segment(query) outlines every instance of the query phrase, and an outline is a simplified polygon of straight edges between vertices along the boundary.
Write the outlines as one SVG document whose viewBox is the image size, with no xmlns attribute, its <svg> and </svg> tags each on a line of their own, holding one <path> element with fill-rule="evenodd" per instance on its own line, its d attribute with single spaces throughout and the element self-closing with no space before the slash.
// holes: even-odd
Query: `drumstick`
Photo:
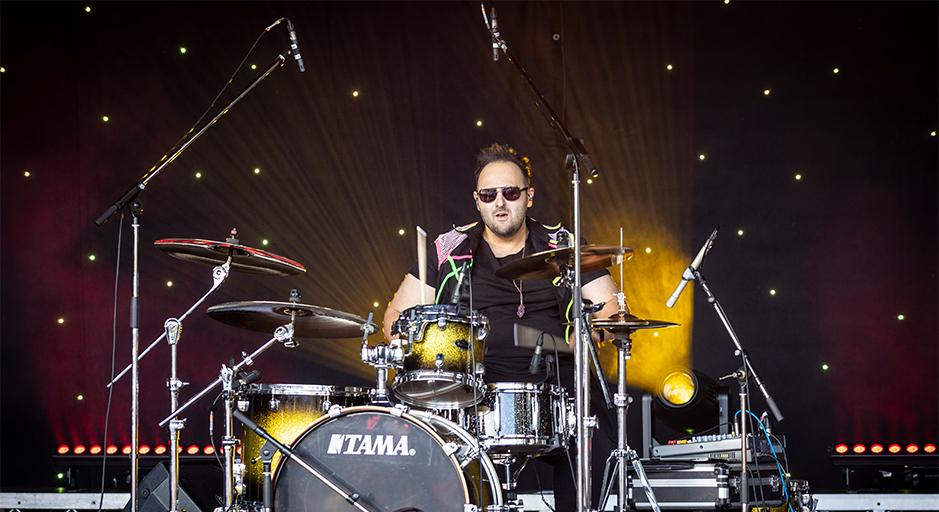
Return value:
<svg viewBox="0 0 939 512">
<path fill-rule="evenodd" d="M 417 240 L 417 246 L 418 268 L 420 284 L 421 284 L 420 291 L 421 304 L 427 304 L 426 295 L 427 267 L 426 266 L 427 259 L 426 232 L 420 226 L 416 226 Z"/>
</svg>

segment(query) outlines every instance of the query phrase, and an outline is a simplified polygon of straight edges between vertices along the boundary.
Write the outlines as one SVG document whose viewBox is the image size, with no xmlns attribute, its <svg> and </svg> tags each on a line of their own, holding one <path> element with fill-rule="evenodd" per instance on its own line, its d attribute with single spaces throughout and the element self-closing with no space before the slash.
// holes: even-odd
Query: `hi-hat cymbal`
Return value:
<svg viewBox="0 0 939 512">
<path fill-rule="evenodd" d="M 593 330 L 605 330 L 615 334 L 627 334 L 644 329 L 657 329 L 677 326 L 680 324 L 659 320 L 643 319 L 629 313 L 621 314 L 617 313 L 606 319 L 598 319 L 591 321 L 590 325 Z"/>
<path fill-rule="evenodd" d="M 271 333 L 278 327 L 291 322 L 291 313 L 294 313 L 294 336 L 300 338 L 356 338 L 362 336 L 362 327 L 368 322 L 359 316 L 325 307 L 291 302 L 261 301 L 240 301 L 220 304 L 210 307 L 208 313 L 210 317 L 223 323 L 248 330 Z"/>
<path fill-rule="evenodd" d="M 528 280 L 551 279 L 561 275 L 559 261 L 567 260 L 567 265 L 573 267 L 574 253 L 574 248 L 561 248 L 539 252 L 504 265 L 495 272 L 497 276 L 508 279 Z M 583 245 L 582 250 L 581 265 L 583 273 L 603 269 L 621 262 L 624 258 L 628 260 L 632 257 L 633 250 L 629 247 L 592 245 Z"/>
<path fill-rule="evenodd" d="M 223 264 L 231 254 L 232 260 L 231 267 L 236 270 L 249 273 L 284 276 L 306 273 L 305 267 L 299 262 L 259 249 L 239 244 L 234 238 L 224 242 L 200 239 L 162 239 L 154 242 L 155 246 L 173 257 L 184 260 L 217 265 Z"/>
</svg>

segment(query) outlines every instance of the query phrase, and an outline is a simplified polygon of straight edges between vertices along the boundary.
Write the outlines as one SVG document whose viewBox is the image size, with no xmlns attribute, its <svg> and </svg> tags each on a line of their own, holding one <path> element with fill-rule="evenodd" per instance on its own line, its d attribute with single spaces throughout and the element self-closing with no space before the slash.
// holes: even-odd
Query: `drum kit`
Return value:
<svg viewBox="0 0 939 512">
<path fill-rule="evenodd" d="M 397 338 L 369 345 L 369 337 L 378 331 L 370 313 L 367 318 L 329 308 L 302 303 L 299 290 L 292 289 L 288 301 L 231 301 L 207 308 L 210 318 L 249 331 L 271 333 L 271 338 L 236 364 L 223 364 L 217 378 L 179 407 L 179 390 L 187 384 L 177 378 L 176 347 L 182 334 L 182 323 L 233 271 L 263 275 L 291 276 L 306 272 L 303 264 L 263 250 L 241 245 L 234 228 L 225 242 L 197 239 L 156 240 L 155 247 L 178 259 L 214 265 L 212 288 L 179 318 L 167 319 L 165 332 L 140 355 L 140 359 L 164 338 L 171 347 L 170 379 L 171 414 L 159 424 L 170 429 L 171 511 L 177 510 L 179 471 L 179 436 L 186 423 L 179 415 L 221 385 L 217 400 L 224 404 L 224 506 L 220 511 L 305 511 L 309 510 L 426 511 L 520 511 L 523 507 L 515 492 L 514 463 L 567 450 L 576 431 L 573 399 L 564 388 L 543 382 L 484 382 L 485 342 L 490 327 L 487 317 L 463 304 L 425 304 L 404 310 L 391 328 Z M 327 385 L 260 383 L 260 371 L 246 371 L 264 351 L 279 343 L 292 349 L 300 338 L 325 339 L 361 338 L 360 360 L 375 369 L 375 386 L 370 388 Z M 590 330 L 611 333 L 619 354 L 619 384 L 614 401 L 618 412 L 620 443 L 610 458 L 639 463 L 625 442 L 626 397 L 625 362 L 628 358 L 632 332 L 676 325 L 668 322 L 641 319 L 628 313 L 623 293 L 619 293 L 620 314 L 586 322 Z M 559 285 L 571 284 L 570 247 L 533 254 L 500 269 L 499 275 L 512 279 L 543 279 L 561 276 Z M 583 271 L 606 268 L 632 251 L 621 246 L 584 246 Z M 625 489 L 625 467 L 620 467 L 621 489 Z M 389 389 L 389 370 L 396 370 Z"/>
</svg>

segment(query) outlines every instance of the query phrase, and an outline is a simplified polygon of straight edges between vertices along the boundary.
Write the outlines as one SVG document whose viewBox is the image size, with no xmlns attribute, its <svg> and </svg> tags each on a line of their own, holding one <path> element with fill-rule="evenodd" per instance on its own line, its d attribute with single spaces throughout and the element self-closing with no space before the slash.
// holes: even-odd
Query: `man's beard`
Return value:
<svg viewBox="0 0 939 512">
<path fill-rule="evenodd" d="M 483 218 L 484 223 L 490 231 L 501 237 L 505 237 L 513 235 L 520 230 L 524 222 L 524 214 L 517 223 L 502 225 L 490 221 L 490 218 L 494 219 L 496 212 L 492 212 L 489 219 L 485 215 Z M 511 212 L 506 211 L 511 216 Z"/>
</svg>

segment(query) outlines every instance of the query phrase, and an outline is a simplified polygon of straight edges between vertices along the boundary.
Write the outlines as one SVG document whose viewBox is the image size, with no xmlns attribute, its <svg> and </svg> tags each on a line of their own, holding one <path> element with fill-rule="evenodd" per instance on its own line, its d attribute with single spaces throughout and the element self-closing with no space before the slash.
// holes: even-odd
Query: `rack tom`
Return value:
<svg viewBox="0 0 939 512">
<path fill-rule="evenodd" d="M 392 385 L 393 392 L 404 402 L 421 407 L 447 409 L 468 407 L 477 403 L 483 398 L 483 375 L 484 340 L 489 330 L 488 320 L 485 316 L 462 305 L 451 304 L 418 305 L 402 312 L 392 328 L 392 334 L 398 334 L 405 349 L 405 356 L 402 369 L 397 373 Z"/>
</svg>

